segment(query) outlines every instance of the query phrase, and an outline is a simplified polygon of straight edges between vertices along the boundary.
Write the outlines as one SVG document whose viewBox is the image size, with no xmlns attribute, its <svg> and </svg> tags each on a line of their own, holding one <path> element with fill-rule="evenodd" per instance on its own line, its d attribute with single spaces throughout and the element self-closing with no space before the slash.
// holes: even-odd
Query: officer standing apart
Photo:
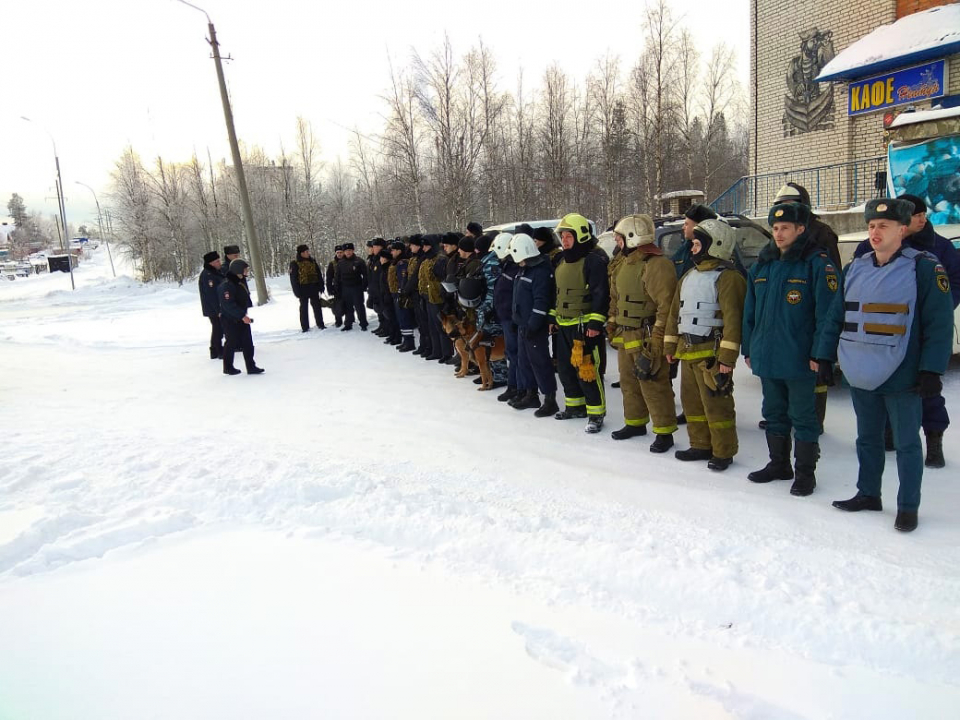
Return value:
<svg viewBox="0 0 960 720">
<path fill-rule="evenodd" d="M 649 215 L 638 214 L 625 217 L 618 222 L 614 229 L 618 244 L 622 243 L 621 260 L 610 285 L 610 298 L 611 322 L 614 327 L 612 342 L 617 347 L 625 426 L 611 434 L 614 439 L 619 440 L 646 434 L 651 417 L 656 438 L 649 448 L 652 453 L 663 453 L 673 446 L 673 432 L 677 430 L 674 393 L 670 381 L 669 363 L 664 359 L 664 334 L 678 279 L 673 264 L 655 244 L 655 227 Z"/>
<path fill-rule="evenodd" d="M 217 288 L 223 279 L 220 256 L 215 250 L 203 255 L 204 266 L 198 280 L 199 291 L 203 315 L 209 319 L 211 325 L 210 352 L 210 359 L 220 359 L 223 354 L 222 342 L 223 330 L 220 318 L 220 309 Z"/>
<path fill-rule="evenodd" d="M 565 409 L 554 416 L 559 420 L 588 417 L 586 432 L 597 433 L 601 430 L 606 409 L 603 382 L 605 355 L 604 329 L 609 308 L 609 281 L 607 275 L 608 256 L 599 248 L 588 221 L 581 215 L 573 213 L 564 216 L 557 227 L 563 250 L 555 271 L 556 301 L 551 314 L 557 337 L 556 359 L 558 372 L 565 393 Z"/>
<path fill-rule="evenodd" d="M 949 240 L 935 232 L 932 224 L 927 219 L 927 208 L 925 203 L 919 196 L 904 194 L 899 199 L 911 202 L 913 206 L 913 213 L 902 245 L 932 254 L 943 266 L 948 277 L 954 310 L 960 303 L 960 253 Z M 942 445 L 942 435 L 949 425 L 949 417 L 942 392 L 933 397 L 923 398 L 923 409 L 922 426 L 926 440 L 926 452 L 925 467 L 940 468 L 945 466 Z M 872 251 L 870 240 L 866 239 L 858 246 L 854 254 L 855 259 Z"/>
<path fill-rule="evenodd" d="M 241 372 L 232 365 L 237 348 L 241 350 L 244 358 L 247 373 L 251 375 L 262 374 L 264 370 L 256 366 L 254 359 L 254 347 L 252 339 L 251 326 L 254 320 L 247 315 L 247 310 L 253 306 L 245 281 L 250 269 L 245 261 L 237 259 L 231 262 L 227 275 L 218 288 L 221 316 L 226 338 L 223 354 L 223 373 L 227 375 L 235 375 Z"/>
<path fill-rule="evenodd" d="M 317 262 L 312 258 L 308 245 L 302 244 L 297 246 L 297 258 L 290 263 L 289 274 L 293 293 L 299 300 L 299 315 L 302 332 L 308 332 L 310 328 L 309 317 L 309 310 L 312 305 L 317 327 L 325 330 L 320 297 L 324 290 L 324 284 L 322 272 Z"/>
<path fill-rule="evenodd" d="M 733 370 L 740 351 L 741 327 L 747 283 L 731 262 L 736 240 L 735 230 L 719 219 L 705 219 L 694 228 L 691 249 L 693 268 L 680 279 L 669 314 L 665 340 L 665 352 L 669 362 L 682 361 L 681 401 L 686 418 L 690 448 L 676 452 L 675 457 L 682 461 L 708 460 L 708 469 L 719 471 L 727 470 L 738 450 L 733 391 Z"/>
<path fill-rule="evenodd" d="M 811 242 L 806 232 L 810 212 L 808 206 L 798 203 L 775 204 L 769 211 L 768 222 L 773 231 L 773 241 L 761 250 L 757 263 L 750 269 L 744 310 L 742 348 L 746 363 L 761 380 L 763 397 L 762 404 L 770 461 L 764 468 L 748 474 L 749 481 L 759 483 L 795 478 L 790 462 L 791 428 L 795 439 L 796 477 L 790 491 L 794 496 L 809 496 L 816 487 L 815 471 L 819 453 L 820 424 L 817 416 L 814 389 L 817 382 L 817 364 L 813 361 L 832 301 L 839 287 L 838 271 L 822 249 Z"/>
<path fill-rule="evenodd" d="M 941 376 L 946 370 L 952 350 L 953 310 L 949 279 L 943 266 L 933 256 L 902 245 L 914 206 L 909 201 L 885 198 L 868 201 L 865 212 L 872 252 L 854 260 L 845 270 L 843 294 L 831 307 L 830 320 L 817 352 L 823 376 L 832 374 L 832 360 L 838 358 L 850 391 L 857 419 L 857 453 L 859 464 L 856 496 L 848 500 L 833 502 L 834 506 L 844 511 L 882 510 L 881 488 L 885 459 L 883 434 L 885 418 L 889 417 L 896 451 L 899 483 L 895 529 L 907 533 L 917 528 L 924 458 L 919 437 L 923 399 L 938 396 L 942 390 Z"/>
<path fill-rule="evenodd" d="M 343 247 L 343 258 L 337 262 L 335 268 L 336 286 L 341 295 L 344 311 L 344 324 L 341 331 L 350 331 L 356 318 L 359 322 L 361 330 L 366 331 L 368 326 L 364 303 L 364 292 L 367 286 L 367 267 L 365 262 L 354 254 L 354 243 L 345 243 Z"/>
<path fill-rule="evenodd" d="M 335 319 L 335 327 L 341 327 L 343 323 L 343 303 L 340 289 L 337 283 L 337 264 L 344 256 L 342 244 L 334 247 L 335 253 L 334 257 L 327 266 L 326 275 L 326 281 L 327 291 L 332 299 L 332 309 Z"/>
</svg>

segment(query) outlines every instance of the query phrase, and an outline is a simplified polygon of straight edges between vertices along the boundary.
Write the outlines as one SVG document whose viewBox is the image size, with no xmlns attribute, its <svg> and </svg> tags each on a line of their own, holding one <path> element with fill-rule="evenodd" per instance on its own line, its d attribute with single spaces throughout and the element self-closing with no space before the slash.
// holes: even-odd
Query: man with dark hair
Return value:
<svg viewBox="0 0 960 720">
<path fill-rule="evenodd" d="M 297 245 L 297 257 L 290 263 L 289 274 L 293 293 L 299 300 L 299 313 L 302 332 L 308 332 L 310 328 L 309 317 L 309 306 L 312 306 L 317 327 L 325 330 L 320 300 L 320 296 L 324 289 L 323 275 L 316 260 L 312 258 L 309 248 L 306 244 Z"/>
<path fill-rule="evenodd" d="M 872 252 L 852 261 L 845 269 L 843 293 L 832 306 L 827 327 L 816 350 L 818 374 L 831 376 L 833 359 L 839 359 L 857 417 L 857 454 L 859 465 L 856 496 L 832 505 L 847 512 L 882 511 L 881 490 L 885 458 L 883 440 L 884 419 L 889 417 L 896 449 L 899 484 L 895 529 L 907 533 L 917 528 L 924 462 L 919 436 L 923 400 L 942 393 L 941 375 L 946 371 L 952 348 L 953 304 L 946 269 L 932 256 L 902 244 L 916 206 L 904 199 L 879 198 L 866 203 L 865 215 Z"/>
<path fill-rule="evenodd" d="M 222 267 L 219 254 L 214 250 L 203 255 L 204 267 L 200 274 L 198 282 L 203 316 L 208 318 L 211 324 L 210 359 L 220 359 L 223 353 L 222 346 L 223 329 L 220 317 L 220 310 L 217 289 L 223 278 Z"/>
<path fill-rule="evenodd" d="M 927 220 L 927 204 L 917 195 L 903 194 L 898 199 L 911 202 L 913 210 L 902 245 L 934 256 L 943 267 L 950 283 L 952 302 L 955 310 L 960 303 L 960 254 L 950 241 L 934 231 L 934 226 Z M 923 409 L 922 426 L 926 441 L 925 467 L 940 468 L 945 466 L 942 444 L 942 435 L 949 425 L 949 417 L 942 392 L 934 396 L 923 398 Z M 873 250 L 868 237 L 856 249 L 853 257 L 858 258 Z M 892 450 L 892 437 L 888 426 L 887 434 L 888 448 Z"/>
<path fill-rule="evenodd" d="M 356 316 L 362 331 L 366 331 L 368 326 L 364 303 L 364 292 L 367 288 L 367 272 L 365 262 L 355 255 L 353 243 L 344 243 L 343 248 L 343 258 L 336 263 L 336 284 L 343 298 L 345 317 L 342 332 L 351 330 Z"/>
<path fill-rule="evenodd" d="M 227 275 L 218 288 L 221 315 L 226 337 L 226 341 L 223 352 L 223 373 L 227 375 L 235 375 L 241 372 L 232 365 L 237 348 L 241 350 L 244 358 L 247 373 L 251 375 L 262 374 L 264 370 L 256 366 L 254 359 L 254 347 L 252 339 L 251 326 L 253 319 L 247 315 L 247 310 L 253 305 L 244 281 L 250 268 L 245 261 L 237 259 L 231 262 Z"/>
<path fill-rule="evenodd" d="M 682 229 L 683 241 L 678 249 L 674 254 L 672 258 L 678 279 L 694 266 L 691 250 L 695 227 L 705 220 L 718 218 L 717 213 L 707 206 L 702 204 L 694 204 L 685 211 Z"/>
<path fill-rule="evenodd" d="M 342 245 L 338 245 L 334 247 L 335 253 L 334 258 L 329 262 L 326 272 L 326 283 L 327 291 L 332 299 L 332 309 L 335 319 L 335 326 L 340 327 L 343 323 L 343 305 L 341 291 L 337 283 L 336 269 L 338 261 L 342 259 L 344 254 Z"/>
</svg>

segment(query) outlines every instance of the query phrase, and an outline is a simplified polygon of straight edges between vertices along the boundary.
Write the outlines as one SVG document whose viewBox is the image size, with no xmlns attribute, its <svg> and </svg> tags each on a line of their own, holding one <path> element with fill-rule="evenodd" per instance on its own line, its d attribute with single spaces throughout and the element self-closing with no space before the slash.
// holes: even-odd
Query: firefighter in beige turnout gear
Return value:
<svg viewBox="0 0 960 720">
<path fill-rule="evenodd" d="M 746 289 L 745 280 L 730 262 L 736 240 L 735 230 L 721 220 L 707 219 L 696 225 L 692 249 L 695 266 L 681 277 L 674 296 L 664 339 L 665 354 L 670 362 L 682 361 L 681 403 L 686 417 L 690 448 L 674 453 L 678 460 L 707 460 L 709 469 L 720 471 L 728 468 L 738 450 L 732 373 L 740 350 L 741 326 Z"/>
<path fill-rule="evenodd" d="M 663 354 L 664 332 L 677 284 L 676 272 L 672 263 L 655 244 L 655 227 L 649 215 L 637 214 L 623 217 L 613 229 L 622 245 L 622 259 L 610 284 L 610 318 L 613 329 L 611 342 L 617 349 L 624 410 L 625 426 L 611 435 L 618 440 L 646 434 L 647 424 L 652 420 L 652 428 L 657 437 L 649 450 L 660 454 L 673 446 L 673 432 L 677 430 L 674 392 L 670 380 L 669 365 Z"/>
</svg>

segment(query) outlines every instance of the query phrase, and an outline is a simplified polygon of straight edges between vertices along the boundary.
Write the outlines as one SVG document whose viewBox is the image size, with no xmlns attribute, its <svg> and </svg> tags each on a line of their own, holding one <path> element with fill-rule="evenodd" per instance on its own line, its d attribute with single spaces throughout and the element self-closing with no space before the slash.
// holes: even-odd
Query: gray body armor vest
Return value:
<svg viewBox="0 0 960 720">
<path fill-rule="evenodd" d="M 681 291 L 680 309 L 678 329 L 680 333 L 701 336 L 711 335 L 717 328 L 723 327 L 723 319 L 715 316 L 721 310 L 718 300 L 717 280 L 724 268 L 704 271 L 692 270 L 684 276 Z"/>
<path fill-rule="evenodd" d="M 916 259 L 923 254 L 912 248 L 904 248 L 897 258 L 881 267 L 874 265 L 874 253 L 869 253 L 854 261 L 846 275 L 844 293 L 844 324 L 839 343 L 838 358 L 845 377 L 852 387 L 873 391 L 891 377 L 906 357 L 917 299 Z"/>
</svg>

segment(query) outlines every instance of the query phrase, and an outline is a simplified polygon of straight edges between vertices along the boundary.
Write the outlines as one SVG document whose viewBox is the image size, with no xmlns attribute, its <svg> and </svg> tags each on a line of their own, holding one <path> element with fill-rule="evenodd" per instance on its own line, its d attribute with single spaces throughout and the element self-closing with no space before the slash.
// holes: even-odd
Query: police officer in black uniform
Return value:
<svg viewBox="0 0 960 720">
<path fill-rule="evenodd" d="M 367 288 L 367 267 L 365 262 L 354 254 L 354 243 L 345 243 L 343 247 L 343 258 L 336 263 L 335 268 L 336 285 L 341 294 L 345 314 L 344 325 L 341 331 L 350 331 L 356 318 L 359 322 L 361 330 L 366 331 L 368 326 L 364 303 L 364 292 Z"/>
<path fill-rule="evenodd" d="M 337 284 L 336 269 L 338 261 L 343 258 L 343 245 L 338 245 L 334 247 L 335 252 L 335 256 L 328 264 L 326 272 L 326 280 L 327 290 L 332 299 L 332 310 L 334 314 L 336 327 L 341 327 L 343 323 L 343 305 L 340 290 Z"/>
<path fill-rule="evenodd" d="M 289 274 L 293 293 L 299 300 L 299 313 L 302 332 L 308 332 L 310 328 L 309 319 L 309 306 L 312 306 L 318 329 L 325 329 L 320 300 L 320 296 L 324 289 L 323 275 L 317 261 L 312 258 L 308 245 L 302 244 L 297 247 L 297 258 L 290 263 Z"/>
<path fill-rule="evenodd" d="M 250 326 L 254 320 L 247 315 L 247 311 L 252 305 L 250 295 L 246 287 L 245 280 L 249 270 L 248 264 L 244 260 L 237 259 L 231 262 L 227 275 L 218 288 L 218 294 L 222 321 L 226 337 L 226 341 L 223 351 L 223 373 L 227 375 L 235 375 L 241 372 L 233 366 L 234 355 L 237 349 L 241 349 L 244 359 L 247 373 L 251 375 L 262 374 L 264 370 L 256 366 L 254 359 L 254 348 Z"/>
<path fill-rule="evenodd" d="M 216 251 L 210 251 L 203 256 L 204 266 L 200 274 L 198 283 L 203 315 L 208 318 L 211 324 L 210 359 L 220 359 L 223 353 L 222 342 L 223 330 L 220 318 L 220 311 L 217 287 L 223 279 L 220 256 Z"/>
</svg>

